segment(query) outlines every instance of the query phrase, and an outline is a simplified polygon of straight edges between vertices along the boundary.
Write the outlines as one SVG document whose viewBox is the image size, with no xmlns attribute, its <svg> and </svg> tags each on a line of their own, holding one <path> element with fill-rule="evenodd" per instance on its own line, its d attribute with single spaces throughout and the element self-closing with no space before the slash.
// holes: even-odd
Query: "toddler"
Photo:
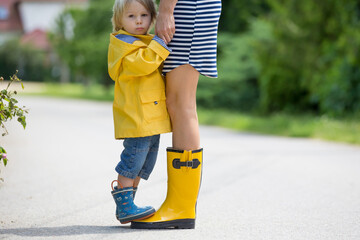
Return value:
<svg viewBox="0 0 360 240">
<path fill-rule="evenodd" d="M 121 160 L 115 169 L 118 174 L 118 179 L 111 182 L 112 194 L 116 204 L 116 217 L 122 224 L 152 216 L 155 212 L 154 207 L 139 207 L 134 204 L 134 198 L 140 179 L 147 179 L 152 171 L 156 161 L 161 133 L 171 132 L 171 125 L 166 106 L 165 85 L 160 67 L 171 51 L 161 39 L 148 33 L 156 17 L 155 5 L 153 0 L 115 0 L 112 21 L 114 31 L 110 36 L 110 41 L 108 53 L 108 71 L 110 76 L 115 82 L 113 109 L 115 135 L 115 139 L 124 139 L 124 149 L 120 156 Z M 118 186 L 113 186 L 116 181 Z"/>
</svg>

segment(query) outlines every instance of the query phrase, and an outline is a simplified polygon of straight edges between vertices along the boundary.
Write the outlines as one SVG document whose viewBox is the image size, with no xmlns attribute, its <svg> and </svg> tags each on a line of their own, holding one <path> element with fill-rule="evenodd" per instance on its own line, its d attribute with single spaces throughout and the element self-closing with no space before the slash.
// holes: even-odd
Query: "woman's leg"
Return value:
<svg viewBox="0 0 360 240">
<path fill-rule="evenodd" d="M 133 221 L 131 227 L 141 229 L 150 229 L 179 228 L 190 229 L 195 227 L 196 209 L 196 203 L 200 185 L 202 165 L 202 149 L 199 149 L 200 144 L 199 129 L 196 107 L 196 93 L 199 74 L 191 65 L 183 65 L 166 74 L 166 87 L 167 105 L 173 128 L 173 149 L 167 149 L 167 162 L 168 188 L 166 198 L 162 205 L 153 216 L 145 220 L 137 221 Z"/>
<path fill-rule="evenodd" d="M 183 65 L 166 74 L 166 93 L 167 99 L 166 101 L 173 128 L 173 148 L 183 150 L 194 150 L 200 148 L 200 140 L 198 119 L 196 109 L 196 93 L 199 76 L 199 72 L 190 65 Z"/>
</svg>

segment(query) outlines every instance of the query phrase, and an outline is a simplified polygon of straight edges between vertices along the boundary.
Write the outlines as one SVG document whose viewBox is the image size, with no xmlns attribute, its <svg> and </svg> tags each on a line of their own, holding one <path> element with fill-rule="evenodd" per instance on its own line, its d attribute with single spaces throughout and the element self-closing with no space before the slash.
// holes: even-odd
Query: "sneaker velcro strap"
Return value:
<svg viewBox="0 0 360 240">
<path fill-rule="evenodd" d="M 189 167 L 193 169 L 195 169 L 201 164 L 199 160 L 198 159 L 194 159 L 191 161 L 181 162 L 180 159 L 174 159 L 172 163 L 173 167 L 176 169 L 180 169 L 182 167 Z"/>
</svg>

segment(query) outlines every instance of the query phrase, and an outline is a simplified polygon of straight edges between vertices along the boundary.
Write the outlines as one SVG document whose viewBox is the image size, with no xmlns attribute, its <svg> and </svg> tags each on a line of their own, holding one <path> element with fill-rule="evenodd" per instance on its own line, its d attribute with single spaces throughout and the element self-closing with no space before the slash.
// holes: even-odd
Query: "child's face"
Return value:
<svg viewBox="0 0 360 240">
<path fill-rule="evenodd" d="M 124 30 L 131 34 L 138 35 L 143 35 L 147 33 L 149 28 L 151 24 L 151 15 L 149 11 L 141 4 L 138 1 L 134 0 L 129 3 L 124 12 L 121 20 L 122 26 Z"/>
</svg>

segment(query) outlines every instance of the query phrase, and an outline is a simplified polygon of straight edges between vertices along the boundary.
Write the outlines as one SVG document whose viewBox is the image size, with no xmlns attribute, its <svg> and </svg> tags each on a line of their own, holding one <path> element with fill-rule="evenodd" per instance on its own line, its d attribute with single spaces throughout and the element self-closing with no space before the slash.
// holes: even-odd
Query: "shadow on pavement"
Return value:
<svg viewBox="0 0 360 240">
<path fill-rule="evenodd" d="M 130 229 L 130 225 L 126 226 L 95 226 L 73 225 L 75 226 L 51 227 L 42 227 L 22 228 L 0 229 L 0 239 L 3 234 L 23 236 L 38 237 L 62 236 L 93 234 L 117 234 L 123 232 L 134 232 L 140 230 Z"/>
</svg>

